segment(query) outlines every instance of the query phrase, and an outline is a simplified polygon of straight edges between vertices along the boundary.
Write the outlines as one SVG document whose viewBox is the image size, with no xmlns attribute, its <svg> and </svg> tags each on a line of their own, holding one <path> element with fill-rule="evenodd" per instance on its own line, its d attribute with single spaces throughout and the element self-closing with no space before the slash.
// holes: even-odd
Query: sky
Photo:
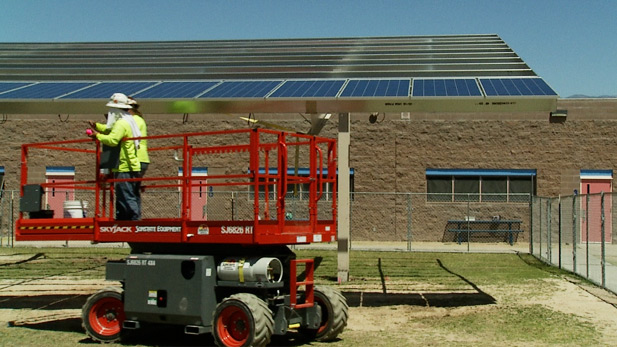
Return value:
<svg viewBox="0 0 617 347">
<path fill-rule="evenodd" d="M 0 42 L 88 42 L 253 39 L 390 36 L 471 34 L 497 34 L 541 77 L 563 97 L 579 94 L 594 96 L 617 96 L 617 0 L 377 0 L 246 0 L 177 0 L 173 1 L 153 0 L 0 0 Z"/>
</svg>

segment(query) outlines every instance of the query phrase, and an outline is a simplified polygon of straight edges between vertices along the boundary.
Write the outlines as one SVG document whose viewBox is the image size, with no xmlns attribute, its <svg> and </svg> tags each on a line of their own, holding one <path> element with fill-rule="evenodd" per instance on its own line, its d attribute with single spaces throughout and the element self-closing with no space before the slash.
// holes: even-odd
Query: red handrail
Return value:
<svg viewBox="0 0 617 347">
<path fill-rule="evenodd" d="M 291 134 L 263 129 L 245 129 L 226 131 L 200 132 L 142 137 L 151 141 L 150 151 L 156 153 L 182 150 L 181 176 L 163 175 L 153 176 L 161 162 L 159 158 L 154 160 L 145 178 L 119 179 L 100 173 L 102 147 L 99 142 L 89 139 L 69 140 L 22 145 L 21 175 L 21 195 L 26 184 L 36 184 L 37 176 L 29 177 L 31 155 L 39 150 L 69 153 L 67 161 L 50 156 L 50 166 L 59 161 L 71 165 L 70 160 L 81 156 L 78 169 L 79 180 L 69 183 L 38 183 L 43 187 L 53 187 L 94 192 L 94 201 L 89 202 L 94 208 L 94 218 L 73 219 L 61 218 L 48 218 L 34 219 L 20 211 L 18 236 L 23 240 L 84 239 L 100 242 L 129 242 L 274 243 L 285 244 L 319 242 L 330 242 L 335 236 L 336 196 L 332 195 L 332 216 L 318 221 L 317 202 L 324 197 L 324 183 L 336 182 L 334 140 L 299 134 Z M 169 216 L 158 216 L 135 222 L 114 220 L 114 183 L 123 181 L 148 183 L 143 186 L 147 191 L 174 188 L 178 188 L 181 200 L 179 204 L 181 211 Z M 193 217 L 191 191 L 196 187 L 253 187 L 253 219 L 197 220 Z M 192 175 L 191 170 L 194 164 L 208 157 L 208 163 L 215 163 L 219 154 L 243 160 L 249 159 L 248 172 L 240 171 L 241 161 L 235 161 L 228 172 L 216 172 L 200 182 L 201 178 Z M 308 148 L 299 152 L 308 155 L 310 171 L 305 178 L 288 172 L 289 149 L 291 145 Z M 293 215 L 287 215 L 287 200 L 288 184 L 307 184 L 311 193 L 309 200 L 297 199 L 294 203 Z M 116 230 L 131 231 L 133 226 L 146 225 L 179 226 L 181 231 L 175 235 L 162 233 L 149 235 L 132 232 L 122 234 Z M 270 193 L 276 186 L 276 213 L 270 210 Z M 89 165 L 94 168 L 94 180 L 79 169 Z M 44 158 L 36 157 L 36 169 L 45 165 Z M 277 173 L 269 166 L 274 156 L 277 161 Z M 92 165 L 83 160 L 83 155 L 92 156 Z M 327 162 L 322 148 L 325 144 L 329 150 Z M 162 146 L 155 146 L 157 140 L 167 142 Z M 111 226 L 118 226 L 113 233 L 107 232 Z M 326 178 L 323 171 L 326 164 L 329 171 Z M 173 169 L 175 161 L 169 159 Z M 248 135 L 248 140 L 241 135 Z M 63 228 L 64 224 L 72 227 Z M 238 231 L 245 233 L 236 235 Z"/>
</svg>

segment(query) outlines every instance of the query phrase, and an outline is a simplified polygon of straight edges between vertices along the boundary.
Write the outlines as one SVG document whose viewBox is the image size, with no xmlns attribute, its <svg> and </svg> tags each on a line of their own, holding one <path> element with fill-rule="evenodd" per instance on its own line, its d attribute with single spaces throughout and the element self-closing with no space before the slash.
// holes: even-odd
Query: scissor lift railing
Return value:
<svg viewBox="0 0 617 347">
<path fill-rule="evenodd" d="M 155 158 L 145 177 L 128 181 L 141 181 L 145 190 L 142 201 L 153 197 L 147 192 L 175 189 L 180 196 L 180 212 L 174 216 L 157 216 L 136 221 L 114 220 L 114 183 L 122 181 L 101 173 L 101 143 L 87 139 L 28 144 L 22 145 L 21 197 L 25 200 L 52 188 L 74 189 L 77 196 L 87 194 L 92 196 L 87 217 L 81 218 L 50 217 L 40 202 L 38 208 L 24 207 L 23 201 L 19 218 L 16 224 L 16 240 L 87 240 L 95 242 L 223 243 L 244 244 L 292 244 L 334 241 L 336 236 L 336 145 L 333 139 L 261 129 L 243 129 L 217 132 L 202 132 L 144 137 L 150 144 L 151 158 Z M 191 192 L 196 189 L 220 189 L 252 192 L 253 219 L 202 220 L 191 217 Z M 63 165 L 71 165 L 73 160 L 78 160 L 80 172 L 73 183 L 49 183 L 30 175 L 29 166 L 41 167 L 46 160 L 58 160 L 62 156 Z M 308 186 L 308 196 L 305 200 L 308 218 L 290 219 L 286 207 L 287 188 L 294 185 Z M 203 162 L 229 166 L 222 172 L 200 176 L 192 175 L 192 167 Z M 300 156 L 302 164 L 308 166 L 308 175 L 299 175 L 296 170 L 288 170 L 298 163 L 296 156 Z M 183 171 L 178 175 L 153 176 L 153 172 L 169 172 L 180 164 Z M 324 189 L 326 184 L 331 186 L 325 206 Z M 36 158 L 35 165 L 31 165 L 36 152 L 46 152 Z M 328 205 L 331 213 L 318 211 Z M 161 204 L 169 203 L 161 199 Z"/>
</svg>

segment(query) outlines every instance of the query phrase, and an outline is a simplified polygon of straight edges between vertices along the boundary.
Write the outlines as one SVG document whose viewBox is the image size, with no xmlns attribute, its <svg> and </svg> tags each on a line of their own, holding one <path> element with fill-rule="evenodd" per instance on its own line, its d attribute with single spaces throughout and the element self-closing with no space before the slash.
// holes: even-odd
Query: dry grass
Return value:
<svg viewBox="0 0 617 347">
<path fill-rule="evenodd" d="M 542 346 L 555 345 L 614 345 L 617 339 L 611 328 L 617 325 L 616 309 L 575 285 L 579 279 L 538 262 L 530 255 L 387 252 L 351 252 L 351 282 L 336 285 L 336 252 L 323 250 L 300 250 L 297 257 L 321 257 L 322 261 L 316 272 L 317 283 L 338 286 L 345 294 L 350 305 L 349 325 L 338 340 L 328 344 L 302 340 L 299 334 L 273 337 L 273 344 L 287 346 L 371 346 L 522 345 Z M 122 258 L 129 252 L 125 249 L 75 249 L 57 248 L 35 249 L 22 248 L 8 249 L 0 249 L 0 346 L 73 346 L 90 342 L 82 331 L 79 316 L 86 294 L 104 286 L 104 264 L 106 260 Z M 211 336 L 185 336 L 178 327 L 159 327 L 138 331 L 121 345 L 138 346 L 168 345 L 183 346 L 213 345 Z M 12 290 L 18 285 L 30 284 L 30 295 L 25 297 Z"/>
</svg>

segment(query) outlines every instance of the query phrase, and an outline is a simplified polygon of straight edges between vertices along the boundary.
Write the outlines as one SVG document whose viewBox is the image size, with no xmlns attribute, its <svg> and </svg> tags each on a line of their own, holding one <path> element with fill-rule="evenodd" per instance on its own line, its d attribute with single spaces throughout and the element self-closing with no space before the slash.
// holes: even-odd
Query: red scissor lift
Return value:
<svg viewBox="0 0 617 347">
<path fill-rule="evenodd" d="M 290 329 L 297 329 L 319 340 L 332 340 L 345 328 L 347 320 L 347 304 L 340 292 L 330 287 L 313 285 L 314 263 L 312 259 L 297 260 L 288 245 L 336 241 L 336 143 L 332 139 L 260 129 L 248 129 L 155 136 L 147 136 L 152 163 L 145 177 L 129 181 L 140 181 L 142 186 L 142 219 L 137 221 L 114 220 L 114 183 L 119 181 L 105 171 L 108 153 L 99 142 L 87 139 L 28 144 L 22 144 L 20 216 L 16 223 L 16 241 L 86 240 L 94 243 L 128 242 L 132 252 L 124 261 L 112 261 L 107 264 L 106 279 L 121 282 L 121 288 L 107 288 L 92 295 L 83 307 L 82 316 L 86 331 L 93 339 L 105 342 L 119 340 L 124 329 L 136 329 L 145 324 L 156 323 L 184 325 L 187 334 L 212 333 L 217 344 L 223 346 L 256 346 L 268 344 L 272 334 L 284 334 Z M 45 209 L 45 193 L 72 190 L 86 208 L 78 218 L 67 215 L 57 216 Z M 75 164 L 76 180 L 71 183 L 44 182 L 41 174 L 43 165 Z M 207 217 L 196 218 L 193 207 L 195 191 L 209 196 Z M 196 166 L 214 167 L 205 178 L 191 174 Z M 297 264 L 304 264 L 304 272 L 297 278 Z M 160 172 L 175 174 L 154 176 Z"/>
</svg>

